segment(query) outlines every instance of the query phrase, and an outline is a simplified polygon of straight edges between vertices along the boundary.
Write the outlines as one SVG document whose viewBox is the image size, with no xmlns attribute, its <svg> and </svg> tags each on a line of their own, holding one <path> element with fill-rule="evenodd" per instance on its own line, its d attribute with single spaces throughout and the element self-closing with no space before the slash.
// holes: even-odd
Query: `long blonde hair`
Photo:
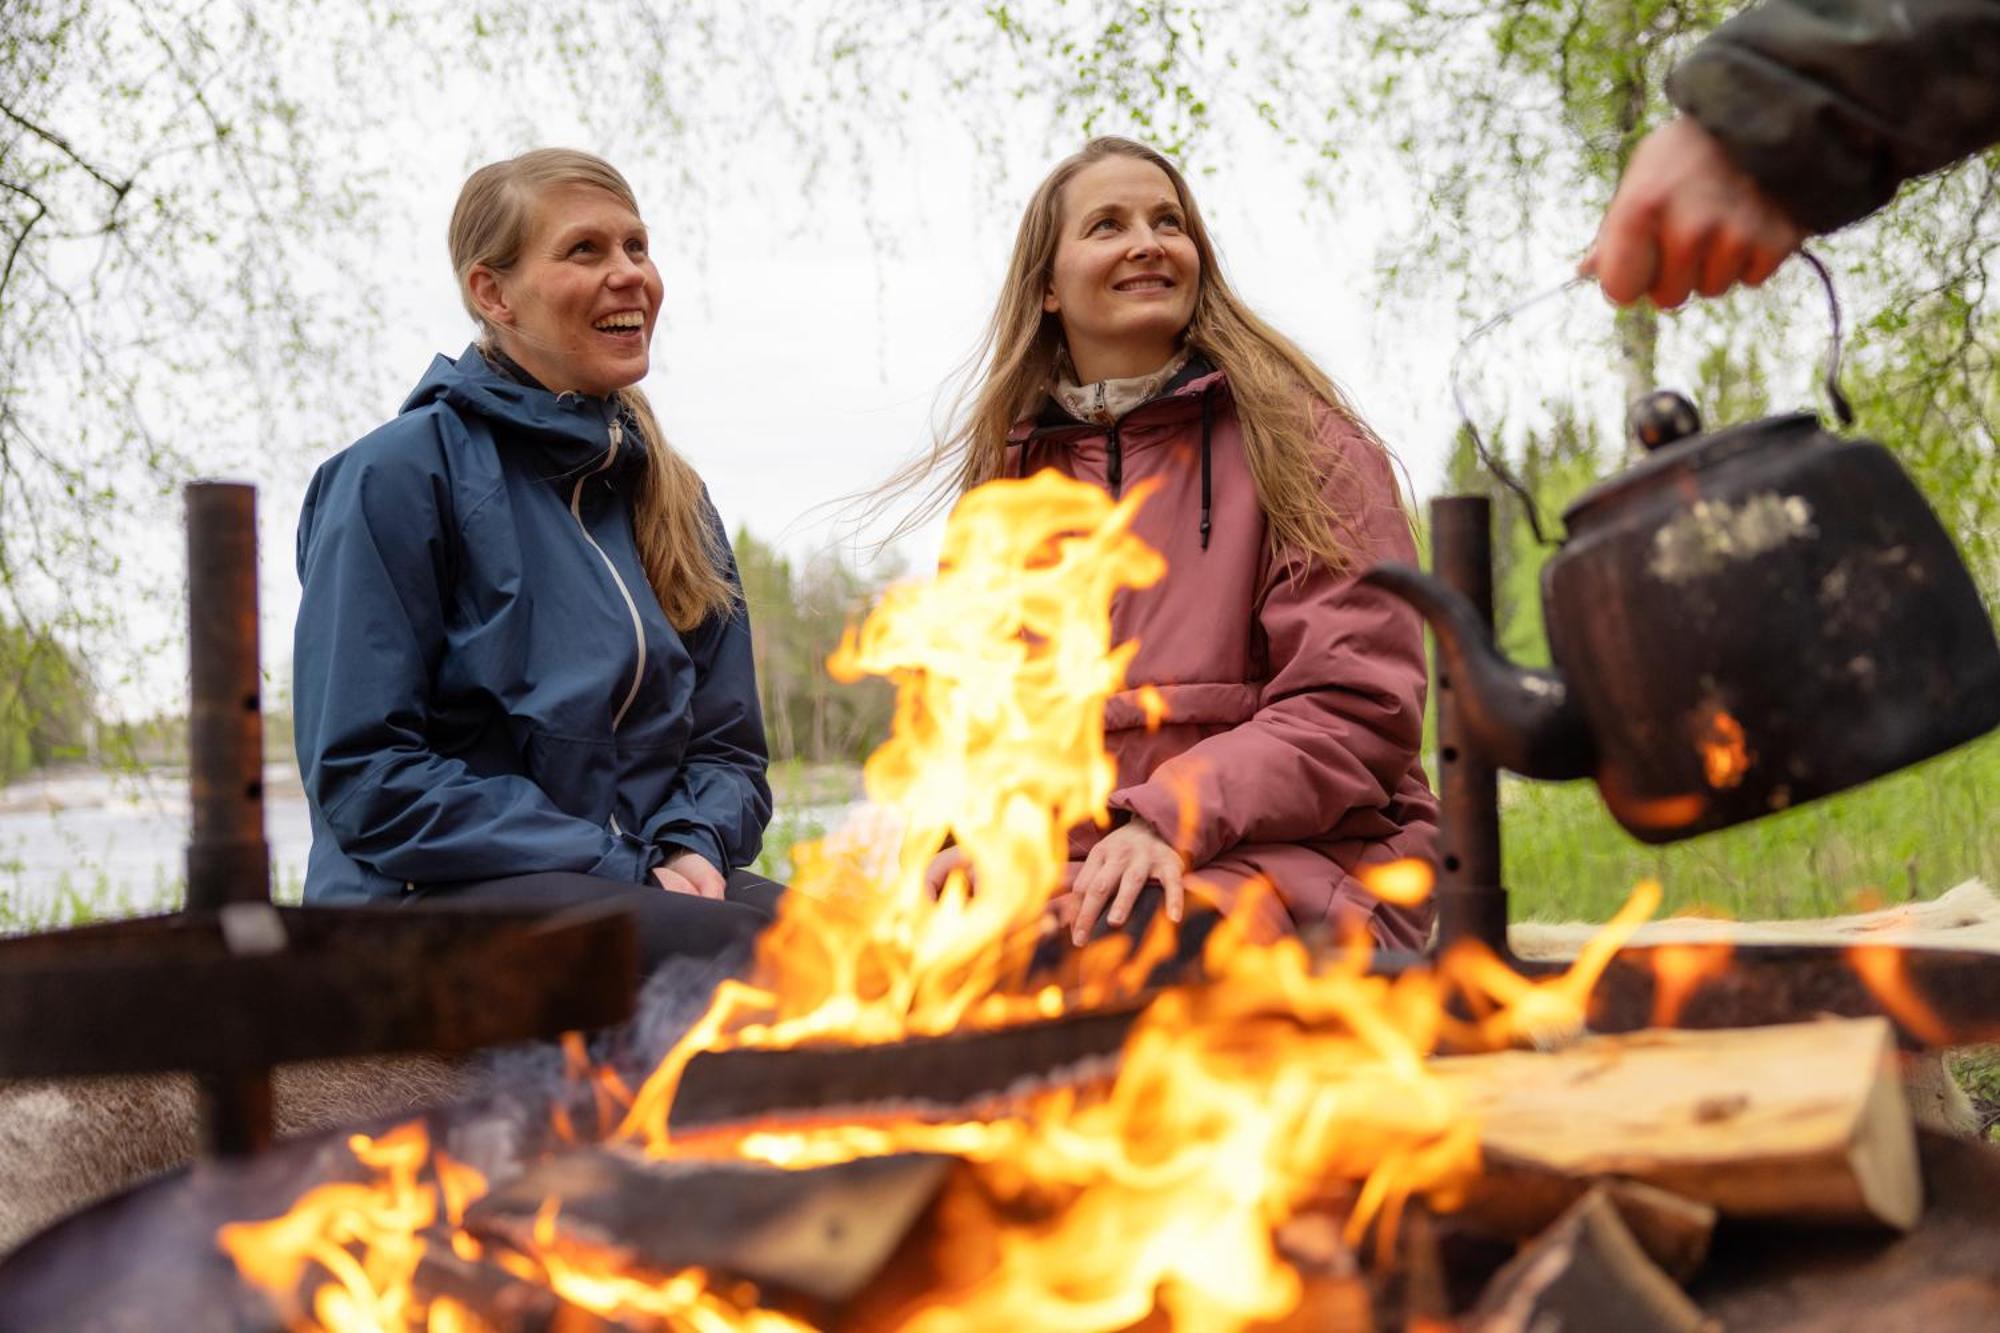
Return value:
<svg viewBox="0 0 2000 1333">
<path fill-rule="evenodd" d="M 733 611 L 737 596 L 724 571 L 727 560 L 725 538 L 707 522 L 702 483 L 692 467 L 668 445 L 643 392 L 633 385 L 612 395 L 636 423 L 648 462 L 632 501 L 637 548 L 646 577 L 670 622 L 680 631 L 691 630 L 712 616 Z M 475 265 L 506 273 L 518 260 L 535 221 L 535 205 L 550 188 L 581 184 L 605 190 L 636 214 L 640 211 L 630 185 L 614 167 L 590 154 L 570 149 L 540 149 L 478 168 L 463 185 L 449 224 L 449 248 L 463 303 L 480 327 L 480 345 L 488 348 L 499 332 L 485 321 L 472 297 L 469 278 Z"/>
<path fill-rule="evenodd" d="M 1054 168 L 1035 191 L 1022 218 L 996 308 L 971 362 L 977 384 L 955 403 L 950 422 L 927 453 L 887 483 L 886 494 L 923 490 L 926 497 L 896 530 L 905 532 L 970 488 L 1006 474 L 1007 435 L 1016 422 L 1038 410 L 1052 389 L 1063 337 L 1060 319 L 1041 304 L 1052 278 L 1065 187 L 1083 168 L 1117 155 L 1157 166 L 1171 181 L 1200 260 L 1200 282 L 1184 343 L 1226 374 L 1246 454 L 1274 549 L 1290 548 L 1344 572 L 1353 565 L 1360 542 L 1357 515 L 1327 503 L 1326 490 L 1353 496 L 1357 486 L 1328 484 L 1354 475 L 1353 461 L 1318 446 L 1320 417 L 1329 412 L 1350 423 L 1360 448 L 1383 448 L 1332 381 L 1294 343 L 1254 314 L 1232 290 L 1185 178 L 1167 158 L 1144 144 L 1118 137 L 1098 137 Z"/>
</svg>

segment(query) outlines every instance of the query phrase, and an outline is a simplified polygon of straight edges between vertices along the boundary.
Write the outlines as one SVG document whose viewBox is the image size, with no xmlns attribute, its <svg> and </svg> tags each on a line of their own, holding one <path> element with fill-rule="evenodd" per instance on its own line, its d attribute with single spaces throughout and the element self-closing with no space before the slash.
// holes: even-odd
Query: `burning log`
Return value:
<svg viewBox="0 0 2000 1333">
<path fill-rule="evenodd" d="M 766 1283 L 830 1304 L 847 1300 L 876 1274 L 941 1185 L 950 1159 L 906 1153 L 799 1171 L 734 1160 L 647 1161 L 629 1152 L 599 1147 L 554 1157 L 475 1203 L 467 1214 L 466 1227 L 474 1236 L 533 1252 L 572 1247 L 609 1259 L 613 1268 L 666 1274 L 696 1268 Z"/>
<path fill-rule="evenodd" d="M 1108 1080 L 1143 1004 L 1125 1004 L 1035 1023 L 867 1046 L 835 1045 L 775 1049 L 741 1048 L 699 1053 L 687 1064 L 668 1122 L 673 1130 L 776 1117 L 814 1118 L 836 1110 L 942 1111 L 957 1116 L 973 1105 L 1014 1099 L 1052 1084 Z"/>
<path fill-rule="evenodd" d="M 1625 1333 L 1692 1333 L 1705 1325 L 1702 1311 L 1649 1259 L 1620 1219 L 1620 1213 L 1604 1190 L 1593 1190 L 1497 1274 L 1467 1322 L 1481 1333 L 1528 1333 L 1532 1330 L 1617 1328 Z"/>
<path fill-rule="evenodd" d="M 1555 1053 L 1513 1052 L 1439 1060 L 1432 1069 L 1459 1092 L 1479 1124 L 1483 1150 L 1503 1162 L 1525 1163 L 1574 1178 L 1621 1177 L 1639 1180 L 1718 1209 L 1723 1215 L 1912 1227 L 1921 1211 L 1922 1190 L 1909 1111 L 1894 1071 L 1891 1027 L 1879 1018 L 1705 1033 L 1659 1031 L 1588 1039 Z"/>
</svg>

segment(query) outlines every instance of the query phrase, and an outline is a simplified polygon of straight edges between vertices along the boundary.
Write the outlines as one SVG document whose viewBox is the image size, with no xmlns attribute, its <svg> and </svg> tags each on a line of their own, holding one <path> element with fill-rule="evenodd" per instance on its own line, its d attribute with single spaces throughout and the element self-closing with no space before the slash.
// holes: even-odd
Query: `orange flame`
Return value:
<svg viewBox="0 0 2000 1333">
<path fill-rule="evenodd" d="M 1137 702 L 1144 713 L 1146 730 L 1150 733 L 1157 733 L 1166 719 L 1168 712 L 1168 705 L 1162 692 L 1156 686 L 1146 685 L 1137 690 Z"/>
<path fill-rule="evenodd" d="M 1697 743 L 1702 759 L 1705 776 L 1710 787 L 1717 790 L 1734 788 L 1740 784 L 1756 757 L 1746 747 L 1744 730 L 1737 720 L 1724 709 L 1717 707 L 1709 716 Z"/>
<path fill-rule="evenodd" d="M 316 1267 L 330 1278 L 313 1292 L 312 1315 L 319 1327 L 338 1333 L 365 1333 L 421 1327 L 425 1312 L 411 1285 L 427 1244 L 421 1234 L 439 1222 L 441 1202 L 445 1220 L 456 1225 L 468 1200 L 485 1192 L 481 1174 L 438 1153 L 434 1161 L 423 1124 L 412 1120 L 375 1139 L 356 1134 L 348 1144 L 357 1161 L 376 1175 L 371 1183 L 339 1182 L 319 1185 L 300 1198 L 286 1215 L 264 1222 L 229 1223 L 220 1229 L 216 1240 L 246 1278 L 293 1306 L 309 1270 Z M 426 1165 L 432 1165 L 433 1184 L 420 1179 Z M 441 1317 L 448 1321 L 460 1316 L 448 1311 Z"/>
<path fill-rule="evenodd" d="M 1579 1034 L 1586 1025 L 1588 1000 L 1602 972 L 1639 926 L 1657 911 L 1662 895 L 1657 881 L 1641 881 L 1612 920 L 1588 941 L 1570 968 L 1559 976 L 1537 980 L 1521 977 L 1477 941 L 1469 939 L 1453 946 L 1439 962 L 1440 973 L 1458 985 L 1475 1007 L 1474 1038 L 1476 1044 L 1497 1048 L 1524 1042 L 1537 1045 L 1561 1044 Z"/>
<path fill-rule="evenodd" d="M 1212 930 L 1203 959 L 1211 984 L 1156 996 L 1135 1024 L 1115 1072 L 1089 1086 L 1048 1089 L 942 1124 L 890 1113 L 672 1137 L 667 1120 L 682 1074 L 695 1054 L 734 1047 L 875 1042 L 1056 1016 L 1135 992 L 1175 941 L 1162 917 L 1139 943 L 1111 934 L 1081 952 L 1073 986 L 1025 985 L 1025 966 L 1064 868 L 1068 829 L 1104 817 L 1116 770 L 1103 747 L 1103 710 L 1135 648 L 1110 642 L 1111 596 L 1158 579 L 1162 562 L 1129 532 L 1142 491 L 1114 504 L 1098 490 L 1047 473 L 970 492 L 952 517 L 937 578 L 892 589 L 828 664 L 835 675 L 886 674 L 899 685 L 894 734 L 864 770 L 870 797 L 900 825 L 893 847 L 842 834 L 795 850 L 795 880 L 746 980 L 723 983 L 707 1011 L 634 1094 L 589 1064 L 580 1040 L 567 1046 L 572 1072 L 594 1089 L 600 1126 L 622 1107 L 618 1136 L 657 1156 L 725 1155 L 796 1168 L 906 1150 L 948 1153 L 965 1161 L 932 1214 L 947 1249 L 970 1256 L 899 1321 L 909 1328 L 1091 1329 L 1132 1325 L 1158 1312 L 1171 1327 L 1231 1330 L 1291 1313 L 1303 1283 L 1274 1240 L 1280 1227 L 1331 1192 L 1353 1200 L 1344 1221 L 1350 1243 L 1374 1229 L 1388 1252 L 1409 1198 L 1451 1208 L 1478 1171 L 1478 1127 L 1425 1062 L 1445 1036 L 1489 1046 L 1578 1027 L 1596 975 L 1659 895 L 1647 884 L 1565 977 L 1528 982 L 1489 955 L 1454 953 L 1440 970 L 1371 976 L 1365 940 L 1320 961 L 1295 937 L 1267 943 L 1241 907 Z M 419 1125 L 354 1144 L 376 1185 L 328 1184 L 306 1194 L 284 1219 L 225 1227 L 219 1239 L 248 1279 L 285 1296 L 316 1266 L 332 1276 L 315 1294 L 313 1317 L 335 1330 L 463 1327 L 470 1312 L 410 1289 L 428 1239 L 453 1227 L 484 1183 L 438 1154 L 431 1161 Z M 528 1250 L 491 1249 L 455 1229 L 449 1244 L 589 1310 L 702 1330 L 803 1328 L 703 1271 L 643 1275 L 561 1233 L 549 1200 Z M 1387 901 L 1418 902 L 1429 889 L 1428 866 L 1396 861 L 1361 873 Z M 922 872 L 949 836 L 973 864 L 932 901 Z M 1475 1022 L 1452 1020 L 1444 1003 L 1448 986 L 1471 997 Z"/>
<path fill-rule="evenodd" d="M 1652 1026 L 1663 1028 L 1676 1026 L 1688 999 L 1708 980 L 1727 972 L 1734 954 L 1734 946 L 1726 940 L 1712 943 L 1672 943 L 1655 946 L 1650 954 L 1655 986 L 1653 1006 L 1650 1021 Z"/>
<path fill-rule="evenodd" d="M 1884 1009 L 1908 1034 L 1930 1047 L 1939 1048 L 1960 1044 L 1966 1038 L 1937 1013 L 1916 989 L 1909 978 L 1907 956 L 1903 949 L 1887 944 L 1858 943 L 1848 948 L 1847 957 L 1850 965 Z"/>
<path fill-rule="evenodd" d="M 1357 880 L 1375 897 L 1396 906 L 1413 907 L 1420 905 L 1430 897 L 1435 883 L 1435 873 L 1429 861 L 1419 858 L 1402 858 L 1384 863 L 1358 867 L 1354 872 Z"/>
</svg>

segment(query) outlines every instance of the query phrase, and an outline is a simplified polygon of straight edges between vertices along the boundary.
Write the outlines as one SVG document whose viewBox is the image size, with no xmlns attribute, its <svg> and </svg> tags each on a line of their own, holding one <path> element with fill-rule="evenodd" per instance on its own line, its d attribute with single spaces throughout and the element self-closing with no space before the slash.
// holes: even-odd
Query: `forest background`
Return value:
<svg viewBox="0 0 2000 1333">
<path fill-rule="evenodd" d="M 684 441 L 738 431 L 743 458 L 691 452 L 729 515 L 757 634 L 760 679 L 783 805 L 766 865 L 854 794 L 856 765 L 887 728 L 886 689 L 831 684 L 823 657 L 882 580 L 928 561 L 923 535 L 883 553 L 854 505 L 815 506 L 866 491 L 950 409 L 947 394 L 922 413 L 909 400 L 972 345 L 1024 195 L 1047 164 L 1090 133 L 1132 133 L 1182 160 L 1230 254 L 1229 234 L 1334 237 L 1346 283 L 1329 322 L 1324 297 L 1272 288 L 1257 302 L 1319 355 L 1400 383 L 1360 395 L 1425 492 L 1494 494 L 1502 640 L 1521 659 L 1545 661 L 1535 583 L 1547 552 L 1453 426 L 1443 372 L 1464 329 L 1567 273 L 1635 142 L 1671 112 L 1659 89 L 1675 58 L 1735 8 L 1712 0 L 1021 0 L 817 0 L 807 5 L 701 0 L 477 0 L 437 6 L 386 0 L 13 0 L 0 8 L 0 785 L 0 820 L 62 815 L 49 776 L 110 769 L 171 790 L 182 756 L 177 489 L 195 476 L 245 475 L 294 498 L 317 460 L 385 415 L 423 357 L 464 330 L 411 326 L 394 257 L 420 250 L 441 270 L 442 212 L 471 165 L 540 142 L 587 143 L 626 166 L 654 218 L 672 217 L 669 306 L 684 292 L 683 349 L 744 307 L 774 330 L 810 320 L 814 293 L 734 287 L 746 218 L 779 217 L 770 245 L 822 246 L 836 228 L 859 237 L 874 305 L 835 312 L 761 399 L 726 396 L 714 419 L 676 422 L 669 380 L 666 419 Z M 1825 914 L 1867 897 L 1925 896 L 1977 873 L 2000 882 L 1999 744 L 1991 738 L 1858 792 L 1673 849 L 1643 849 L 1615 829 L 1586 786 L 1507 786 L 1507 875 L 1523 912 L 1601 917 L 1640 874 L 1661 875 L 1674 905 L 1753 915 Z M 1891 444 L 1952 529 L 1990 604 L 2000 589 L 1999 389 L 1989 265 L 2000 242 L 2000 155 L 1910 185 L 1880 216 L 1825 242 L 1852 325 L 1845 380 L 1862 432 Z M 1668 315 L 1613 311 L 1590 292 L 1543 303 L 1469 357 L 1468 402 L 1546 514 L 1626 462 L 1621 405 L 1655 383 L 1683 385 L 1715 424 L 1809 403 L 1827 315 L 1795 264 L 1769 290 Z M 175 891 L 170 870 L 136 891 L 92 870 L 85 846 L 53 895 L 0 840 L 0 930 L 148 907 Z M 824 437 L 771 443 L 754 424 L 783 402 L 824 400 L 869 377 L 898 411 L 881 461 L 848 453 L 841 412 L 828 413 Z M 294 507 L 263 508 L 271 757 L 288 763 L 289 542 Z M 909 296 L 936 251 L 984 255 L 920 357 L 908 353 Z M 933 198 L 945 179 L 976 200 L 967 237 Z M 832 515 L 808 535 L 774 514 Z"/>
</svg>

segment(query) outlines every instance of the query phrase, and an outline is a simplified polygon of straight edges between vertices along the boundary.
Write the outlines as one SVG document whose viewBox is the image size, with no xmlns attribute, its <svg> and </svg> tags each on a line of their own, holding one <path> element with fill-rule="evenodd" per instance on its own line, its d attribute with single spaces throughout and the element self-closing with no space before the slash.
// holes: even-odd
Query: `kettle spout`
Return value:
<svg viewBox="0 0 2000 1333">
<path fill-rule="evenodd" d="M 1489 628 L 1466 597 L 1433 576 L 1399 563 L 1384 563 L 1365 572 L 1360 581 L 1385 589 L 1413 605 L 1429 624 L 1437 641 L 1442 688 L 1447 682 L 1457 697 L 1459 718 L 1471 742 L 1489 761 L 1530 778 L 1560 780 L 1593 775 L 1597 766 L 1596 747 L 1582 712 L 1562 677 L 1554 672 L 1520 667 L 1499 654 Z"/>
</svg>

